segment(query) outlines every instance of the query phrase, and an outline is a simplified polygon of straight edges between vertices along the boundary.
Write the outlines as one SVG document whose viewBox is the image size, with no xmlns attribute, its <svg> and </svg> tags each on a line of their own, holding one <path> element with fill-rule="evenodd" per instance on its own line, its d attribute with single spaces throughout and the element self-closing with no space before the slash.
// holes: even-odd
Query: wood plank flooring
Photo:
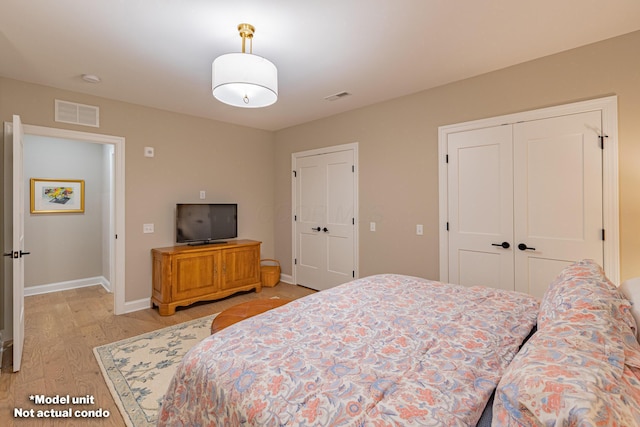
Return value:
<svg viewBox="0 0 640 427">
<path fill-rule="evenodd" d="M 94 347 L 141 334 L 168 326 L 219 312 L 236 304 L 256 299 L 267 299 L 274 296 L 296 299 L 315 292 L 303 287 L 282 283 L 272 288 L 263 288 L 262 293 L 248 292 L 239 294 L 215 302 L 194 304 L 188 308 L 179 308 L 173 316 L 159 316 L 157 309 L 147 309 L 119 316 L 113 314 L 113 296 L 100 285 L 34 296 L 25 298 L 25 340 L 21 370 L 17 373 L 12 372 L 11 357 L 12 347 L 5 351 L 0 378 L 0 426 L 65 426 L 72 425 L 125 426 L 124 422 L 102 376 L 93 352 Z M 65 405 L 36 405 L 28 399 L 32 394 L 75 396 L 92 395 L 95 399 L 95 405 L 88 405 L 87 409 L 103 408 L 110 412 L 109 418 L 103 419 L 13 419 L 14 408 L 33 409 L 65 409 Z M 79 406 L 72 409 L 84 409 Z"/>
</svg>

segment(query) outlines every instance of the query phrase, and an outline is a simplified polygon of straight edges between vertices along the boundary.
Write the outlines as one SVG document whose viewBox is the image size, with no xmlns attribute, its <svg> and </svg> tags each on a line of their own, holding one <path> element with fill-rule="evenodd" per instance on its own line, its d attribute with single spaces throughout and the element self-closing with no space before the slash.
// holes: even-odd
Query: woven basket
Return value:
<svg viewBox="0 0 640 427">
<path fill-rule="evenodd" d="M 281 270 L 280 265 L 278 261 L 273 259 L 263 259 L 259 262 L 261 262 L 261 278 L 262 286 L 269 287 L 273 287 L 279 282 L 280 278 Z M 274 263 L 277 265 L 262 265 L 264 262 Z"/>
</svg>

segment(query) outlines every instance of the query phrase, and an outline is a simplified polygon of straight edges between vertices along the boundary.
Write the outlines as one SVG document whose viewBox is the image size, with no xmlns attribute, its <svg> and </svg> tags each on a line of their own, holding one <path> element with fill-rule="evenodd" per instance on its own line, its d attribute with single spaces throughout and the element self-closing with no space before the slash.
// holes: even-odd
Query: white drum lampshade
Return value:
<svg viewBox="0 0 640 427">
<path fill-rule="evenodd" d="M 274 104 L 277 100 L 278 95 L 277 76 L 277 69 L 273 63 L 262 57 L 247 53 L 229 53 L 215 59 L 212 65 L 212 86 L 213 96 L 221 102 L 238 107 L 253 108 L 264 107 Z"/>
<path fill-rule="evenodd" d="M 265 58 L 252 54 L 252 40 L 255 29 L 252 25 L 244 23 L 237 26 L 242 40 L 242 53 L 232 53 L 223 55 L 215 59 L 212 65 L 212 91 L 215 98 L 222 102 L 233 106 L 247 108 L 256 108 L 269 106 L 276 102 L 278 95 L 277 70 L 274 64 Z M 246 38 L 251 42 L 250 53 L 245 53 Z"/>
</svg>

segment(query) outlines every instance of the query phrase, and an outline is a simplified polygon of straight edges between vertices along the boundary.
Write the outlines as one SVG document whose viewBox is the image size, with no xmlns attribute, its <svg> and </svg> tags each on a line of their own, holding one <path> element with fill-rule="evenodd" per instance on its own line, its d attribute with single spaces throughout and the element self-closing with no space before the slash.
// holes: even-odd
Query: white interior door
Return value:
<svg viewBox="0 0 640 427">
<path fill-rule="evenodd" d="M 498 126 L 489 128 L 450 134 L 448 140 L 448 182 L 451 196 L 449 200 L 449 281 L 467 286 L 481 285 L 510 290 L 514 290 L 513 206 L 512 126 Z"/>
<path fill-rule="evenodd" d="M 602 133 L 602 118 L 600 110 L 514 124 L 514 198 L 515 232 L 516 258 L 516 290 L 541 297 L 554 277 L 566 266 L 581 259 L 590 258 L 603 265 L 604 250 L 603 241 L 603 188 L 602 150 L 599 137 Z"/>
<path fill-rule="evenodd" d="M 24 260 L 23 255 L 25 255 L 24 248 L 24 189 L 23 166 L 23 133 L 22 124 L 19 116 L 13 115 L 13 224 L 12 245 L 13 295 L 13 371 L 20 371 L 24 340 Z"/>
<path fill-rule="evenodd" d="M 455 156 L 449 153 L 449 140 L 455 134 L 480 132 L 485 129 L 506 126 L 513 128 L 514 220 L 513 241 L 515 289 L 540 296 L 560 269 L 576 259 L 590 258 L 599 262 L 608 278 L 615 284 L 620 279 L 618 176 L 617 97 L 607 97 L 439 127 L 439 175 L 440 281 L 451 281 L 450 271 L 458 267 L 452 265 L 450 243 L 449 223 L 456 220 L 451 211 L 456 205 L 457 186 L 450 183 L 452 176 L 447 158 Z M 492 197 L 487 189 L 481 197 Z M 519 244 L 525 245 L 523 250 L 518 249 Z"/>
<path fill-rule="evenodd" d="M 355 278 L 356 250 L 355 222 L 356 212 L 356 183 L 354 165 L 354 149 L 345 150 L 294 157 L 296 176 L 294 183 L 295 203 L 294 215 L 295 277 L 296 283 L 318 290 L 326 289 L 346 282 Z"/>
<path fill-rule="evenodd" d="M 323 283 L 326 288 L 332 287 L 352 280 L 355 275 L 354 242 L 355 221 L 354 202 L 355 182 L 353 150 L 332 153 L 325 155 L 326 185 L 327 189 L 325 214 L 326 220 L 323 229 L 325 240 L 326 268 Z"/>
<path fill-rule="evenodd" d="M 325 208 L 326 181 L 324 167 L 321 156 L 309 156 L 297 159 L 296 166 L 296 198 L 297 204 L 295 213 L 296 262 L 295 266 L 297 283 L 316 289 L 320 289 L 326 262 L 324 258 L 325 237 L 322 230 L 326 221 Z"/>
<path fill-rule="evenodd" d="M 604 257 L 603 224 L 603 156 L 599 138 L 602 133 L 602 111 L 586 112 L 448 134 L 447 147 L 449 159 L 447 172 L 449 233 L 448 281 L 465 285 L 482 285 L 519 291 L 541 298 L 554 277 L 568 264 L 587 257 L 603 265 Z"/>
</svg>

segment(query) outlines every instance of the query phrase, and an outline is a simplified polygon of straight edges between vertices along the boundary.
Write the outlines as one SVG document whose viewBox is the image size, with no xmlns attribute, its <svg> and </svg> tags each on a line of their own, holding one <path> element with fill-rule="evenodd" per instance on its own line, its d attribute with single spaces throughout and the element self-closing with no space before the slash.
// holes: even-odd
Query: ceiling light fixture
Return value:
<svg viewBox="0 0 640 427">
<path fill-rule="evenodd" d="M 244 23 L 238 25 L 239 34 L 242 39 L 242 53 L 233 53 L 222 55 L 215 59 L 212 65 L 212 91 L 215 98 L 224 103 L 237 107 L 252 108 L 265 107 L 271 105 L 277 101 L 278 94 L 277 79 L 277 70 L 274 64 L 265 58 L 252 54 L 252 40 L 255 29 L 252 25 Z M 250 41 L 249 53 L 245 53 L 246 39 Z"/>
</svg>

